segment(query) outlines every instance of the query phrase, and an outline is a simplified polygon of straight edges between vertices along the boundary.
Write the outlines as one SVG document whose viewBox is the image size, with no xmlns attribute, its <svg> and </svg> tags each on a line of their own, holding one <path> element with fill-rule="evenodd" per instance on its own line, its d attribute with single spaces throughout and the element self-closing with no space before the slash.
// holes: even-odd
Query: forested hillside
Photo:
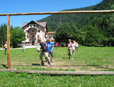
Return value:
<svg viewBox="0 0 114 87">
<path fill-rule="evenodd" d="M 74 36 L 70 37 L 69 36 L 66 38 L 72 38 L 76 40 L 78 40 L 78 42 L 84 45 L 95 45 L 110 46 L 114 46 L 114 31 L 113 33 L 114 29 L 114 14 L 58 14 L 60 15 L 53 14 L 55 15 L 48 16 L 48 17 L 38 21 L 46 21 L 48 25 L 49 29 L 49 31 L 57 31 L 57 33 L 60 33 L 60 35 L 55 35 L 55 39 L 58 41 L 61 41 L 60 39 L 58 40 L 58 36 L 60 37 L 61 33 L 59 32 L 62 32 L 66 30 L 68 29 L 61 30 L 64 28 L 60 28 L 60 26 L 65 24 L 66 23 L 72 23 L 77 27 L 79 31 L 75 37 Z M 107 10 L 114 9 L 114 0 L 103 0 L 102 2 L 96 5 L 88 7 L 77 9 L 71 9 L 68 11 L 74 10 L 72 11 L 77 10 Z"/>
<path fill-rule="evenodd" d="M 46 21 L 49 27 L 51 27 L 51 28 L 54 32 L 56 30 L 58 25 L 61 23 L 70 22 L 74 22 L 79 28 L 82 27 L 84 27 L 82 26 L 89 23 L 87 22 L 90 22 L 95 19 L 100 18 L 106 15 L 100 14 L 101 15 L 93 14 L 61 14 L 63 15 L 59 14 L 59 15 L 54 14 L 54 15 L 49 16 L 41 20 L 38 21 Z M 70 9 L 66 11 L 84 10 L 103 10 L 114 9 L 114 0 L 104 0 L 99 4 L 94 6 L 88 7 L 77 9 Z"/>
</svg>

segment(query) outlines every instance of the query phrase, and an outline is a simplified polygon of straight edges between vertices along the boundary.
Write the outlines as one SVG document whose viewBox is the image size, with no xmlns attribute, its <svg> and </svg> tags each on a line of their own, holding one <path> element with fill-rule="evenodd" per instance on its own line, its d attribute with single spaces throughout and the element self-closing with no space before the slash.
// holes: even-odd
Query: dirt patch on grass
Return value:
<svg viewBox="0 0 114 87">
<path fill-rule="evenodd" d="M 51 67 L 48 67 L 46 62 L 45 65 L 46 66 L 41 66 L 41 68 L 49 69 L 53 69 L 64 70 L 79 71 L 82 71 L 87 70 L 89 71 L 102 70 L 94 67 L 95 66 L 83 65 L 85 64 L 81 65 L 82 64 L 78 65 L 80 64 L 74 64 L 68 63 L 68 64 L 65 62 L 51 62 Z"/>
<path fill-rule="evenodd" d="M 66 62 L 62 61 L 53 61 L 55 62 L 51 62 L 51 67 L 46 66 L 48 65 L 47 62 L 43 62 L 45 63 L 45 66 L 41 66 L 40 64 L 36 62 L 37 63 L 33 63 L 19 62 L 13 62 L 11 63 L 13 67 L 17 68 L 20 67 L 23 69 L 24 67 L 24 69 L 27 68 L 31 68 L 29 69 L 36 68 L 46 69 L 57 70 L 66 70 L 67 72 L 67 70 L 71 71 L 69 70 L 74 71 L 94 71 L 107 70 L 111 68 L 111 69 L 114 68 L 112 65 L 109 65 L 107 68 L 106 66 L 102 67 L 98 65 L 92 65 L 82 64 L 84 63 L 80 64 L 76 63 L 72 61 L 66 61 L 68 62 L 64 61 Z"/>
</svg>

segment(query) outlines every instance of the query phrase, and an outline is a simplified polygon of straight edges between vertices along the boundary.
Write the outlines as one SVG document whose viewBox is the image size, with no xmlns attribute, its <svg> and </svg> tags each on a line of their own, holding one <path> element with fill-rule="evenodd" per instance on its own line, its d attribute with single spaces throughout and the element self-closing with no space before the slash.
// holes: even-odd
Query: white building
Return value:
<svg viewBox="0 0 114 87">
<path fill-rule="evenodd" d="M 48 36 L 50 39 L 51 37 L 53 41 L 55 39 L 53 38 L 55 33 L 57 32 L 48 32 Z"/>
<path fill-rule="evenodd" d="M 41 39 L 43 42 L 46 41 L 47 36 L 48 38 L 47 31 L 47 26 L 46 22 L 40 22 L 32 21 L 28 23 L 24 23 L 22 26 L 23 30 L 24 28 L 25 36 L 26 40 L 24 41 L 23 42 L 34 45 L 35 44 L 37 43 L 38 38 L 42 38 Z"/>
</svg>

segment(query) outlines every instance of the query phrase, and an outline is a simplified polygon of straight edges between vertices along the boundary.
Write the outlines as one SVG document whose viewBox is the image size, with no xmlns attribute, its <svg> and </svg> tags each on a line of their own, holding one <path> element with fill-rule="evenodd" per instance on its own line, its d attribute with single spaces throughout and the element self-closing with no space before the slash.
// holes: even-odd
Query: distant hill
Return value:
<svg viewBox="0 0 114 87">
<path fill-rule="evenodd" d="M 53 30 L 51 31 L 56 31 L 57 28 L 59 24 L 67 22 L 72 22 L 80 29 L 87 25 L 91 22 L 92 23 L 96 21 L 97 22 L 99 20 L 103 20 L 101 19 L 107 18 L 107 21 L 110 16 L 111 18 L 111 15 L 103 14 L 58 14 L 60 15 L 55 14 L 50 16 L 49 16 L 41 20 L 37 20 L 41 22 L 42 21 L 48 22 L 47 23 L 48 27 L 49 27 Z M 65 11 L 68 11 L 83 10 L 105 10 L 114 9 L 114 0 L 103 0 L 102 2 L 96 5 L 88 7 L 77 9 L 69 9 Z"/>
<path fill-rule="evenodd" d="M 56 31 L 54 37 L 57 42 L 60 42 L 64 40 L 66 43 L 68 40 L 68 38 L 70 38 L 79 42 L 79 44 L 91 46 L 114 46 L 114 14 L 59 14 L 60 15 L 56 14 L 50 16 L 38 21 L 46 21 L 48 26 L 48 30 L 51 31 Z M 69 9 L 65 11 L 85 10 L 109 10 L 114 9 L 114 0 L 103 0 L 102 2 L 96 5 L 88 7 L 76 9 Z M 77 26 L 75 27 L 73 29 L 73 26 Z"/>
</svg>

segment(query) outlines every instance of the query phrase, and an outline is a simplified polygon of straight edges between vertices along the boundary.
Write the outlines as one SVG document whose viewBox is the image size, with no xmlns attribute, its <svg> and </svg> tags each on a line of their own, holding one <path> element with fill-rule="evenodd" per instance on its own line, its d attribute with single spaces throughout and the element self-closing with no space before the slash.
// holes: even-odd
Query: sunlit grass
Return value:
<svg viewBox="0 0 114 87">
<path fill-rule="evenodd" d="M 114 85 L 114 76 L 68 76 L 70 75 L 64 76 L 55 76 L 45 75 L 35 74 L 19 73 L 12 73 L 4 72 L 0 72 L 0 87 L 52 87 L 50 86 L 57 87 L 113 87 Z"/>
<path fill-rule="evenodd" d="M 22 50 L 22 49 L 15 50 L 11 50 L 11 68 L 22 69 L 28 69 L 37 70 L 38 69 L 43 70 L 63 70 L 90 70 L 88 71 L 95 70 L 114 70 L 114 47 L 90 47 L 80 46 L 78 50 L 78 52 L 77 50 L 73 56 L 73 59 L 69 59 L 67 53 L 67 48 L 65 47 L 61 48 L 54 48 L 54 58 L 55 62 L 51 62 L 52 66 L 50 67 L 44 66 L 40 66 L 40 60 L 39 56 L 40 52 L 37 52 L 35 48 L 30 49 L 26 49 L 24 53 Z M 2 65 L 7 65 L 7 56 L 5 55 L 3 50 L 0 50 L 0 68 L 2 69 L 6 68 Z M 44 59 L 45 61 L 45 58 Z"/>
<path fill-rule="evenodd" d="M 35 48 L 31 49 L 26 49 L 25 53 L 24 51 L 23 53 L 22 49 L 15 50 L 11 50 L 11 68 L 14 69 L 39 70 L 43 70 L 50 71 L 48 70 L 55 71 L 59 70 L 70 71 L 74 71 L 81 70 L 86 71 L 101 70 L 114 71 L 114 48 L 112 47 L 88 47 L 80 46 L 78 50 L 78 51 L 75 52 L 75 56 L 74 54 L 73 57 L 75 59 L 68 59 L 67 50 L 67 48 L 55 48 L 54 51 L 54 57 L 55 63 L 51 62 L 52 66 L 50 67 L 45 66 L 41 66 L 39 65 L 40 63 L 39 54 L 41 54 L 37 52 Z M 0 72 L 0 87 L 52 87 L 50 86 L 57 87 L 114 87 L 114 76 L 68 76 L 70 75 L 64 76 L 56 76 L 44 75 L 36 74 L 18 73 Z M 3 50 L 0 50 L 0 69 L 6 69 L 7 63 L 7 56 L 5 55 Z"/>
</svg>

